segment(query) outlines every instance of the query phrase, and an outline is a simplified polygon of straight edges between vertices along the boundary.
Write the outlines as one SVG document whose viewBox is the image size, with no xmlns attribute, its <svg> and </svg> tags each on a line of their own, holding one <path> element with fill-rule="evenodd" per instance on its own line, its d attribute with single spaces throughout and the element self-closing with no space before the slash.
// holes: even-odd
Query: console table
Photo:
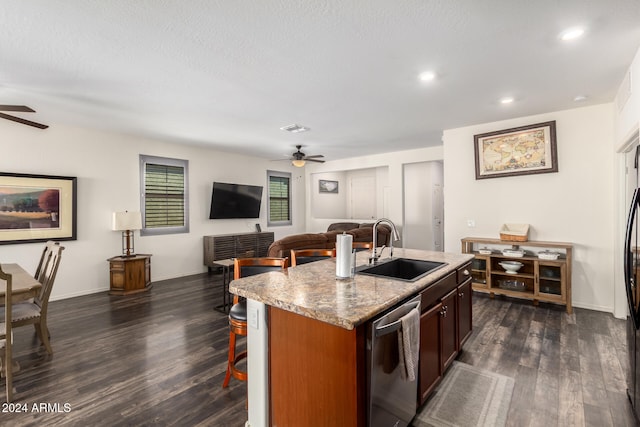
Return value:
<svg viewBox="0 0 640 427">
<path fill-rule="evenodd" d="M 127 295 L 146 291 L 151 288 L 150 260 L 151 254 L 138 254 L 131 256 L 115 256 L 107 260 L 110 264 L 110 294 L 115 295 Z"/>
<path fill-rule="evenodd" d="M 269 246 L 274 242 L 274 232 L 248 232 L 244 233 L 225 234 L 219 235 L 203 236 L 203 242 L 204 250 L 203 263 L 208 267 L 210 272 L 212 267 L 217 267 L 216 261 L 235 258 L 266 257 Z"/>
<path fill-rule="evenodd" d="M 564 242 L 534 241 L 515 242 L 496 239 L 468 237 L 461 239 L 463 253 L 473 254 L 472 271 L 473 280 L 472 285 L 474 291 L 489 293 L 492 298 L 495 294 L 532 300 L 535 306 L 540 301 L 565 305 L 567 313 L 572 314 L 571 279 L 573 244 Z M 505 261 L 518 261 L 523 265 L 516 273 L 509 273 L 499 264 Z M 538 254 L 542 250 L 551 250 L 559 253 L 558 258 L 553 260 L 540 258 Z M 529 248 L 519 257 L 509 256 L 501 251 L 505 249 L 519 249 Z"/>
</svg>

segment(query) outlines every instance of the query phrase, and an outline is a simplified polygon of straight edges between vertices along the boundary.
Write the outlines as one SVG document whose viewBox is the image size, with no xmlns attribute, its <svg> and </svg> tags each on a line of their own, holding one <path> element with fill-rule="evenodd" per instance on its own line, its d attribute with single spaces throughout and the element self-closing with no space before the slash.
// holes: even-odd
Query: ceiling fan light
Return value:
<svg viewBox="0 0 640 427">
<path fill-rule="evenodd" d="M 305 164 L 306 163 L 305 160 L 299 159 L 295 159 L 293 160 L 292 161 L 292 165 L 296 167 L 303 167 Z"/>
</svg>

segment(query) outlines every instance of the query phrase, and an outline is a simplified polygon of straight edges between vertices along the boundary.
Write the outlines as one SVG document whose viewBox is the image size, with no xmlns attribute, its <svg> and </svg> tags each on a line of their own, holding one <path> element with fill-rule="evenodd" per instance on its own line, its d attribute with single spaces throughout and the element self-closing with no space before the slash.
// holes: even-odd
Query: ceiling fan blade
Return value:
<svg viewBox="0 0 640 427">
<path fill-rule="evenodd" d="M 13 121 L 19 123 L 31 126 L 42 129 L 46 129 L 50 126 L 31 121 L 13 116 L 2 113 L 0 113 L 0 118 L 2 118 Z"/>
<path fill-rule="evenodd" d="M 12 105 L 0 105 L 0 111 L 5 111 L 26 112 L 35 112 L 35 110 L 31 109 L 32 108 L 26 106 Z"/>
<path fill-rule="evenodd" d="M 310 156 L 306 156 L 305 159 L 317 158 L 321 158 L 325 156 L 323 155 L 308 155 Z"/>
<path fill-rule="evenodd" d="M 324 160 L 320 160 L 312 159 L 307 157 L 307 158 L 303 159 L 306 161 L 313 162 L 322 163 L 326 162 Z"/>
</svg>

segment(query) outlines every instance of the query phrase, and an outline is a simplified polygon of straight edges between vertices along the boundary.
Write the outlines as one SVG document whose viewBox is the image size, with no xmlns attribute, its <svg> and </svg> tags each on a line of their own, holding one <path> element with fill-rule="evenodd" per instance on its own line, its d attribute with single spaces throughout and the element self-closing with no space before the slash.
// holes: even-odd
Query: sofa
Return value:
<svg viewBox="0 0 640 427">
<path fill-rule="evenodd" d="M 269 247 L 267 253 L 267 257 L 290 257 L 290 251 L 293 249 L 330 249 L 335 247 L 336 235 L 344 233 L 352 235 L 354 242 L 373 242 L 373 223 L 367 223 L 363 224 L 352 222 L 341 222 L 329 225 L 326 232 L 318 233 L 304 233 L 287 236 L 272 243 Z M 377 241 L 377 246 L 389 245 L 391 233 L 391 228 L 385 224 L 380 224 L 377 229 L 378 234 Z"/>
</svg>

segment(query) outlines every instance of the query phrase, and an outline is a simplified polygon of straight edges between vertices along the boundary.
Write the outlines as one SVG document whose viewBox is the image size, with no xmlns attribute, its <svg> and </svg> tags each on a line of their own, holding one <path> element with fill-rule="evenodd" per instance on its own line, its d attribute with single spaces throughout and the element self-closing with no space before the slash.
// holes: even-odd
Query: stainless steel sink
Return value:
<svg viewBox="0 0 640 427">
<path fill-rule="evenodd" d="M 358 267 L 357 272 L 361 274 L 376 276 L 381 276 L 404 281 L 415 281 L 432 272 L 446 265 L 448 263 L 431 261 L 419 260 L 404 258 L 395 258 L 381 261 L 377 264 L 370 266 Z"/>
</svg>

